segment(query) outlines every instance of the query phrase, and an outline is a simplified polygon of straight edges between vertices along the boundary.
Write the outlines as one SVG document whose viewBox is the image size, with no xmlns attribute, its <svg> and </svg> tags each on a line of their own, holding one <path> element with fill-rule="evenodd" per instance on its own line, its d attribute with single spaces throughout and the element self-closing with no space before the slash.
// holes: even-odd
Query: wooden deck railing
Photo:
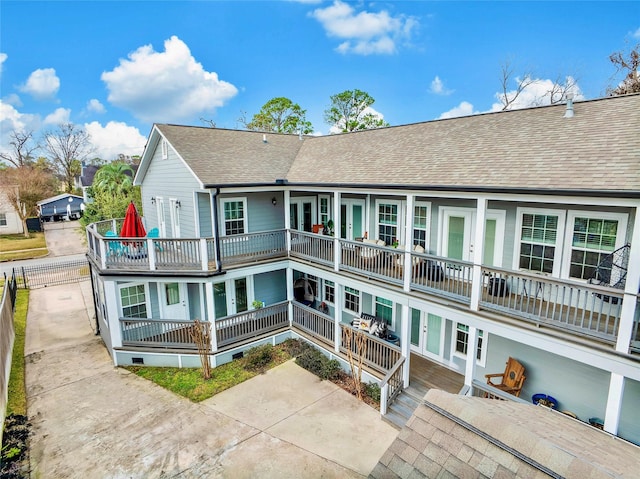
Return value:
<svg viewBox="0 0 640 479">
<path fill-rule="evenodd" d="M 391 283 L 402 284 L 402 269 L 404 262 L 404 252 L 398 249 L 366 243 L 352 241 L 341 239 L 339 241 L 341 250 L 340 269 L 357 273 L 372 277 L 378 278 Z"/>
<path fill-rule="evenodd" d="M 449 259 L 431 255 L 411 252 L 412 266 L 410 285 L 414 289 L 468 304 L 471 298 L 472 284 L 472 274 L 473 264 L 469 262 Z"/>
<path fill-rule="evenodd" d="M 226 266 L 251 263 L 266 259 L 279 258 L 283 258 L 287 256 L 287 250 L 285 229 L 264 232 L 222 237 L 220 239 L 221 256 L 222 264 Z"/>
<path fill-rule="evenodd" d="M 481 302 L 481 308 L 510 314 L 535 323 L 556 326 L 564 330 L 571 330 L 615 344 L 619 327 L 623 292 L 617 289 L 580 283 L 574 281 L 560 280 L 540 275 L 521 273 L 493 268 L 483 267 L 482 272 L 486 282 Z"/>
<path fill-rule="evenodd" d="M 134 346 L 155 347 L 181 349 L 181 348 L 194 350 L 196 346 L 191 337 L 190 332 L 194 321 L 184 320 L 166 320 L 144 319 L 120 318 L 120 323 L 123 346 Z"/>
<path fill-rule="evenodd" d="M 472 379 L 472 388 L 465 387 L 460 393 L 469 396 L 505 400 L 527 404 L 533 404 L 526 400 L 505 392 L 486 383 L 476 379 Z"/>
<path fill-rule="evenodd" d="M 399 347 L 370 334 L 365 334 L 366 344 L 365 354 L 363 360 L 363 364 L 378 373 L 385 374 L 390 370 L 395 363 L 402 355 Z M 347 331 L 350 331 L 355 336 L 359 331 L 347 324 L 340 323 L 341 331 L 341 335 L 340 352 L 347 355 L 346 339 Z M 355 357 L 359 357 L 359 352 L 355 341 L 351 341 L 351 350 Z"/>
<path fill-rule="evenodd" d="M 381 381 L 380 412 L 383 416 L 387 413 L 388 407 L 398 395 L 402 392 L 404 385 L 403 379 L 404 369 L 405 357 L 400 357 Z"/>
<path fill-rule="evenodd" d="M 286 301 L 258 309 L 249 311 L 219 319 L 215 321 L 216 336 L 218 348 L 224 347 L 229 345 L 284 328 L 289 327 L 288 308 L 288 302 Z"/>
<path fill-rule="evenodd" d="M 291 248 L 289 254 L 292 257 L 300 258 L 310 260 L 330 266 L 334 265 L 334 239 L 333 237 L 299 231 L 295 230 L 291 230 Z"/>
<path fill-rule="evenodd" d="M 333 349 L 335 342 L 335 322 L 333 318 L 309 307 L 302 305 L 301 303 L 293 302 L 293 313 L 292 324 L 294 328 L 302 331 L 315 338 L 329 347 Z"/>
</svg>

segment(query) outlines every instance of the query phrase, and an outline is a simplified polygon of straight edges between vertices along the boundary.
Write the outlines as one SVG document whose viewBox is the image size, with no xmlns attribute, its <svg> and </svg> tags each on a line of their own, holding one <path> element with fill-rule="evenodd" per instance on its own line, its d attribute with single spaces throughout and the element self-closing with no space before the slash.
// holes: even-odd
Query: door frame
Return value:
<svg viewBox="0 0 640 479">
<path fill-rule="evenodd" d="M 253 276 L 236 276 L 238 277 L 228 278 L 223 281 L 217 282 L 215 284 L 224 284 L 225 289 L 227 317 L 238 314 L 236 307 L 236 294 L 235 281 L 242 279 L 246 280 L 247 294 L 247 311 L 251 309 L 253 301 L 255 300 L 255 296 L 253 280 Z M 214 312 L 215 310 L 215 303 L 214 305 Z M 215 295 L 214 300 L 215 302 Z"/>
<path fill-rule="evenodd" d="M 169 198 L 170 212 L 170 216 L 172 235 L 173 238 L 180 238 L 180 207 L 177 198 Z"/>
<path fill-rule="evenodd" d="M 157 289 L 160 307 L 160 313 L 162 318 L 175 319 L 182 319 L 186 320 L 189 319 L 189 300 L 187 283 L 175 281 L 165 281 L 157 283 Z M 178 290 L 180 295 L 180 301 L 182 304 L 183 317 L 170 317 L 167 313 L 169 307 L 166 303 L 165 288 L 167 284 L 175 284 L 179 286 Z"/>
<path fill-rule="evenodd" d="M 423 310 L 418 310 L 420 313 L 420 325 L 419 332 L 420 330 L 418 345 L 411 344 L 411 350 L 423 356 L 443 364 L 446 362 L 444 354 L 445 346 L 446 318 Z M 429 313 L 436 317 L 440 318 L 439 356 L 427 350 L 428 322 Z"/>
<path fill-rule="evenodd" d="M 162 239 L 167 237 L 166 226 L 165 210 L 164 205 L 164 201 L 163 197 L 156 197 L 156 212 L 158 221 L 159 235 Z"/>
<path fill-rule="evenodd" d="M 339 227 L 341 231 L 343 220 L 345 223 L 345 227 L 347 234 L 345 239 L 352 241 L 356 240 L 355 239 L 352 226 L 353 222 L 353 207 L 357 205 L 361 207 L 361 222 L 362 228 L 361 237 L 366 231 L 365 215 L 366 207 L 366 203 L 364 199 L 358 198 L 341 198 L 341 213 L 342 211 L 342 206 L 346 206 L 345 211 L 346 213 L 344 219 L 341 214 L 341 223 Z"/>
</svg>

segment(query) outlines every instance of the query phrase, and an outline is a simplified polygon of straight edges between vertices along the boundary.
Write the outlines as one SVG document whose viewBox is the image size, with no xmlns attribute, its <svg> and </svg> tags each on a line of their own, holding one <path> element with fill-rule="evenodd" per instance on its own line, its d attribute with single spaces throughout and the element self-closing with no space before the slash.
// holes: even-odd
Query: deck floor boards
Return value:
<svg viewBox="0 0 640 479">
<path fill-rule="evenodd" d="M 429 389 L 433 388 L 438 389 L 454 394 L 459 393 L 464 384 L 464 376 L 458 373 L 416 354 L 411 353 L 410 360 L 410 383 L 416 382 Z"/>
</svg>

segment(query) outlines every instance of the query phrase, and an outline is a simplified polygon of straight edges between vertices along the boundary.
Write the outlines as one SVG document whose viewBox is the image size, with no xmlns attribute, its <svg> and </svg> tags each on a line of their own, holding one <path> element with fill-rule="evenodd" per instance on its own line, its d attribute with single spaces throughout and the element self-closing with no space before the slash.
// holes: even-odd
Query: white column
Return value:
<svg viewBox="0 0 640 479">
<path fill-rule="evenodd" d="M 291 250 L 291 234 L 290 230 L 291 226 L 290 207 L 290 191 L 285 189 L 284 194 L 284 217 L 285 221 L 284 221 L 286 233 L 286 247 L 288 254 Z"/>
<path fill-rule="evenodd" d="M 640 206 L 636 207 L 630 252 L 629 254 L 627 275 L 625 285 L 624 295 L 621 310 L 621 315 L 616 346 L 616 350 L 625 354 L 629 352 L 630 344 L 633 331 L 636 306 L 638 300 L 637 294 L 640 288 Z"/>
<path fill-rule="evenodd" d="M 624 376 L 615 373 L 611 373 L 604 423 L 604 430 L 612 434 L 617 434 L 618 429 L 624 390 L 625 380 Z"/>
<path fill-rule="evenodd" d="M 465 369 L 465 377 L 464 384 L 471 389 L 473 380 L 475 375 L 476 363 L 476 357 L 478 345 L 478 332 L 477 327 L 469 326 L 468 335 L 468 342 Z"/>
<path fill-rule="evenodd" d="M 336 282 L 334 284 L 334 312 L 335 316 L 334 321 L 334 349 L 337 354 L 340 350 L 341 340 L 341 336 L 342 336 L 340 324 L 342 317 L 342 307 L 344 303 L 344 285 Z"/>
<path fill-rule="evenodd" d="M 409 304 L 402 304 L 401 309 L 400 347 L 402 355 L 406 358 L 405 361 L 403 371 L 403 382 L 405 388 L 409 386 L 410 366 L 410 327 L 411 321 Z"/>
<path fill-rule="evenodd" d="M 405 246 L 403 277 L 404 283 L 403 287 L 405 292 L 409 292 L 412 274 L 412 262 L 411 253 L 413 246 L 413 233 L 414 211 L 414 205 L 415 195 L 409 194 L 406 201 L 406 209 L 405 228 L 403 242 Z"/>
<path fill-rule="evenodd" d="M 341 213 L 341 193 L 338 191 L 334 191 L 334 205 L 333 203 L 334 210 L 333 218 L 334 226 L 334 270 L 339 272 L 339 267 L 341 259 L 341 252 L 339 239 L 340 237 Z"/>
<path fill-rule="evenodd" d="M 217 350 L 217 339 L 215 317 L 215 311 L 214 296 L 213 283 L 209 281 L 205 283 L 205 300 L 208 320 L 211 325 L 211 350 L 216 353 Z"/>
<path fill-rule="evenodd" d="M 483 282 L 482 281 L 482 272 L 481 267 L 483 258 L 486 217 L 486 213 L 488 201 L 486 197 L 479 197 L 477 201 L 477 205 L 475 227 L 475 234 L 471 248 L 471 252 L 473 256 L 472 287 L 470 305 L 470 310 L 478 311 L 480 298 L 481 298 Z"/>
<path fill-rule="evenodd" d="M 293 302 L 294 298 L 293 277 L 293 268 L 286 268 L 286 287 L 287 295 L 288 307 L 289 327 L 291 328 L 293 323 Z"/>
</svg>

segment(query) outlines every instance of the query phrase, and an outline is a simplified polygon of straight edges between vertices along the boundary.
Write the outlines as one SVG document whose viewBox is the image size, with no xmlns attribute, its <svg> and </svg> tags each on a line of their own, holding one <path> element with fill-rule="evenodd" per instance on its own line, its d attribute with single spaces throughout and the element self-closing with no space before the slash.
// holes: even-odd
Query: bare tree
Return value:
<svg viewBox="0 0 640 479">
<path fill-rule="evenodd" d="M 609 87 L 606 93 L 610 96 L 615 96 L 640 92 L 640 42 L 630 51 L 627 57 L 623 52 L 616 52 L 610 55 L 609 59 L 616 66 L 616 75 L 622 72 L 625 77 L 620 81 L 616 87 Z"/>
<path fill-rule="evenodd" d="M 509 84 L 511 83 L 514 75 L 514 69 L 510 61 L 506 61 L 501 67 L 501 92 L 499 98 L 503 106 L 502 109 L 503 111 L 511 109 L 514 103 L 526 89 L 526 88 L 535 83 L 530 72 L 526 72 L 520 77 L 515 78 L 517 85 L 516 90 L 510 90 Z"/>
<path fill-rule="evenodd" d="M 203 118 L 205 117 L 201 117 L 200 120 L 200 121 L 204 123 L 206 127 L 211 128 L 216 128 L 216 123 L 214 120 Z"/>
<path fill-rule="evenodd" d="M 22 131 L 14 130 L 9 134 L 10 140 L 9 144 L 12 149 L 8 152 L 0 152 L 0 159 L 5 161 L 18 168 L 31 164 L 34 160 L 33 153 L 41 147 L 33 140 L 33 131 Z"/>
<path fill-rule="evenodd" d="M 50 156 L 50 159 L 57 171 L 65 180 L 65 188 L 67 192 L 72 192 L 74 188 L 74 177 L 80 174 L 81 162 L 87 158 L 93 151 L 90 141 L 90 135 L 80 127 L 71 123 L 59 125 L 57 130 L 49 132 L 45 134 L 45 147 Z"/>
</svg>

